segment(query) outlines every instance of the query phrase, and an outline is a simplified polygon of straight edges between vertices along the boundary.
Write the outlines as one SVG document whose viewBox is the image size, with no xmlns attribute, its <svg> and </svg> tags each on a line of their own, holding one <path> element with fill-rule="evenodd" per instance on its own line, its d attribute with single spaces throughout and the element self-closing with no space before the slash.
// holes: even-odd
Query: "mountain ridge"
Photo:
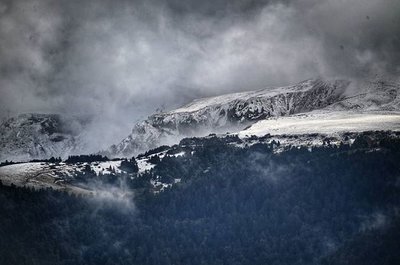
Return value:
<svg viewBox="0 0 400 265">
<path fill-rule="evenodd" d="M 5 160 L 18 160 L 20 161 L 41 158 L 47 158 L 53 156 L 57 157 L 59 156 L 63 157 L 75 151 L 82 150 L 83 143 L 79 140 L 79 135 L 85 128 L 85 120 L 75 117 L 67 117 L 64 115 L 56 114 L 26 113 L 11 118 L 0 124 L 0 161 Z"/>
<path fill-rule="evenodd" d="M 279 120 L 288 125 L 287 121 L 294 121 L 294 125 L 298 125 L 297 119 L 331 119 L 332 117 L 365 114 L 379 111 L 378 115 L 393 112 L 397 115 L 400 109 L 400 84 L 380 79 L 360 82 L 338 79 L 327 80 L 315 79 L 309 79 L 294 85 L 279 87 L 273 87 L 252 91 L 234 93 L 211 97 L 196 99 L 179 108 L 165 112 L 151 115 L 146 119 L 135 124 L 130 134 L 118 143 L 99 153 L 112 157 L 131 157 L 162 145 L 172 145 L 177 143 L 185 137 L 201 137 L 211 134 L 240 133 L 245 135 L 252 132 L 244 130 L 257 123 L 266 120 L 265 125 L 270 124 L 269 119 Z M 28 160 L 71 155 L 86 152 L 97 152 L 97 146 L 92 143 L 90 149 L 84 146 L 88 146 L 92 131 L 88 130 L 87 120 L 58 114 L 34 114 L 23 114 L 5 121 L 0 126 L 0 161 L 9 160 L 27 161 Z M 288 126 L 281 126 L 278 132 L 291 133 L 282 129 Z M 262 128 L 257 132 L 271 132 Z M 368 126 L 365 128 L 376 128 L 376 126 Z M 313 132 L 307 131 L 311 133 L 318 132 L 316 127 Z"/>
<path fill-rule="evenodd" d="M 368 81 L 357 85 L 363 87 L 349 94 L 350 87 L 353 83 L 348 80 L 332 80 L 310 79 L 291 86 L 269 88 L 252 91 L 235 93 L 199 99 L 193 101 L 177 109 L 162 113 L 158 113 L 150 116 L 145 120 L 135 125 L 130 135 L 117 144 L 110 147 L 108 151 L 112 155 L 134 155 L 159 145 L 175 143 L 184 137 L 199 136 L 204 136 L 210 133 L 224 133 L 234 131 L 238 132 L 258 121 L 320 110 L 325 110 L 329 112 L 346 111 L 391 111 L 400 109 L 400 101 L 398 93 L 400 89 L 399 84 L 380 80 Z"/>
</svg>

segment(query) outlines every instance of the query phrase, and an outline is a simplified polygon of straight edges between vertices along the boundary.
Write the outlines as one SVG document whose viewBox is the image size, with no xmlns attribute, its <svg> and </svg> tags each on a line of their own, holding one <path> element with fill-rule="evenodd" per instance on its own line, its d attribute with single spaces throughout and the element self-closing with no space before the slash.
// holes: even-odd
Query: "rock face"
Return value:
<svg viewBox="0 0 400 265">
<path fill-rule="evenodd" d="M 78 140 L 80 132 L 84 130 L 84 122 L 73 118 L 68 118 L 55 114 L 23 114 L 9 119 L 0 125 L 0 161 L 8 160 L 21 161 L 33 159 L 48 158 L 52 156 L 58 157 L 67 155 L 77 150 L 77 146 L 81 147 Z"/>
</svg>

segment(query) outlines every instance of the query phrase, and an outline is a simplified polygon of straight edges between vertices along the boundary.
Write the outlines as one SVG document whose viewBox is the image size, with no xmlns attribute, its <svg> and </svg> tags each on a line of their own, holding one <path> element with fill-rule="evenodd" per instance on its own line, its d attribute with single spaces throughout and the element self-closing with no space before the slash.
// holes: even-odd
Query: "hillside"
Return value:
<svg viewBox="0 0 400 265">
<path fill-rule="evenodd" d="M 399 188 L 398 184 L 400 151 L 399 135 L 385 132 L 348 134 L 349 142 L 336 145 L 329 143 L 311 149 L 294 146 L 275 153 L 280 143 L 263 141 L 268 139 L 254 137 L 251 144 L 232 136 L 224 138 L 214 136 L 185 139 L 178 146 L 157 148 L 137 157 L 138 165 L 151 164 L 132 178 L 126 178 L 117 170 L 101 176 L 79 175 L 82 185 L 98 178 L 97 187 L 107 187 L 108 193 L 100 192 L 92 196 L 77 197 L 66 193 L 0 185 L 0 264 L 11 264 L 128 264 L 275 264 L 279 265 L 340 264 L 348 260 L 353 265 L 379 264 L 398 261 L 398 233 L 389 233 L 398 226 Z M 367 261 L 361 253 L 368 253 Z"/>
</svg>

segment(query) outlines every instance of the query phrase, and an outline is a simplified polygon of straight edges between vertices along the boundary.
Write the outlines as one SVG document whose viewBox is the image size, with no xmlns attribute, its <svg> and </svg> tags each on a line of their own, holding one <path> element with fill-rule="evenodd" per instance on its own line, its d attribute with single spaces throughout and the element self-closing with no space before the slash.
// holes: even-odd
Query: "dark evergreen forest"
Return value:
<svg viewBox="0 0 400 265">
<path fill-rule="evenodd" d="M 276 265 L 329 264 L 400 264 L 400 143 L 398 139 L 383 138 L 373 142 L 366 136 L 361 136 L 351 145 L 314 147 L 312 151 L 305 148 L 292 148 L 280 153 L 273 152 L 273 146 L 266 144 L 257 144 L 243 148 L 236 147 L 217 137 L 204 140 L 184 156 L 159 158 L 151 158 L 156 167 L 134 179 L 126 178 L 127 186 L 133 191 L 132 204 L 103 200 L 93 197 L 80 197 L 50 190 L 35 190 L 0 185 L 0 264 L 75 264 L 217 264 L 272 264 Z M 180 182 L 160 193 L 153 193 L 148 180 L 156 176 L 162 179 L 164 183 L 172 183 L 179 177 Z M 133 159 L 123 165 L 138 170 Z"/>
</svg>

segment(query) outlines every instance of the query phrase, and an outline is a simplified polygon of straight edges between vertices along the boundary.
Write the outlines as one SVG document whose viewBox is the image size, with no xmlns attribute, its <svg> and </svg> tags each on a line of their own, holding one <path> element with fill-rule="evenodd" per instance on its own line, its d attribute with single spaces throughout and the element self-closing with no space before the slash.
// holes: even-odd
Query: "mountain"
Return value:
<svg viewBox="0 0 400 265">
<path fill-rule="evenodd" d="M 324 110 L 328 113 L 349 111 L 391 111 L 400 109 L 399 84 L 379 80 L 367 82 L 353 82 L 345 80 L 335 80 L 325 81 L 316 79 L 301 82 L 295 85 L 285 87 L 267 88 L 261 90 L 230 94 L 214 97 L 198 99 L 180 108 L 168 112 L 151 115 L 148 119 L 135 125 L 130 135 L 109 149 L 109 154 L 117 156 L 128 156 L 140 153 L 160 145 L 177 143 L 183 137 L 204 136 L 213 133 L 238 132 L 258 121 L 274 117 L 290 116 L 300 113 L 307 113 L 317 110 Z"/>
<path fill-rule="evenodd" d="M 372 81 L 363 81 L 355 82 L 350 87 L 346 93 L 344 99 L 341 100 L 327 107 L 326 110 L 330 111 L 339 110 L 350 110 L 373 111 L 400 111 L 400 84 L 392 81 L 380 79 L 377 79 Z"/>
<path fill-rule="evenodd" d="M 304 81 L 292 86 L 269 88 L 253 91 L 230 94 L 196 100 L 178 109 L 153 115 L 135 125 L 130 135 L 117 144 L 112 146 L 104 153 L 109 156 L 132 156 L 162 145 L 172 145 L 187 137 L 199 137 L 214 133 L 223 134 L 228 132 L 239 133 L 243 136 L 255 134 L 260 136 L 263 134 L 320 133 L 319 128 L 337 126 L 346 119 L 346 124 L 352 123 L 351 127 L 343 128 L 347 130 L 357 127 L 361 118 L 367 125 L 355 129 L 374 129 L 398 127 L 398 113 L 400 109 L 399 84 L 393 82 L 378 80 L 363 82 L 354 82 L 343 80 L 324 80 L 316 79 Z M 0 161 L 9 160 L 17 161 L 55 157 L 73 154 L 97 152 L 100 148 L 94 140 L 93 130 L 89 130 L 88 120 L 56 114 L 23 114 L 7 120 L 0 125 Z M 394 116 L 388 121 L 389 116 L 380 117 L 389 113 Z M 257 126 L 245 131 L 256 122 Z M 271 130 L 274 126 L 279 128 L 275 131 Z M 347 117 L 355 118 L 350 122 Z M 372 114 L 366 120 L 366 114 Z M 294 128 L 303 128 L 296 132 Z M 323 125 L 317 121 L 325 121 Z M 310 121 L 307 126 L 304 121 Z"/>
<path fill-rule="evenodd" d="M 33 159 L 48 158 L 52 156 L 65 156 L 77 150 L 83 146 L 79 139 L 79 135 L 85 128 L 85 121 L 77 118 L 63 116 L 56 114 L 32 114 L 22 114 L 7 120 L 0 125 L 0 161 L 9 160 L 20 161 Z"/>
</svg>

